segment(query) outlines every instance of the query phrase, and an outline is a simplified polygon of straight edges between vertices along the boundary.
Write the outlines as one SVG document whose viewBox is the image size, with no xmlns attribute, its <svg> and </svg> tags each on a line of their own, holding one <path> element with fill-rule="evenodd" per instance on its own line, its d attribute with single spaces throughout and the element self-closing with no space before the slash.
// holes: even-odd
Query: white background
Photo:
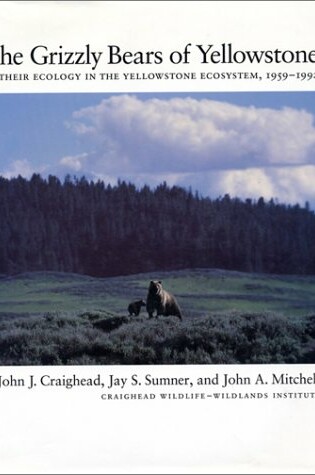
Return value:
<svg viewBox="0 0 315 475">
<path fill-rule="evenodd" d="M 301 400 L 237 400 L 102 401 L 100 388 L 74 389 L 36 387 L 33 391 L 23 388 L 0 388 L 0 473 L 314 473 L 315 464 L 314 447 L 315 413 L 313 399 Z M 315 49 L 313 2 L 188 2 L 2 2 L 0 14 L 1 42 L 9 50 L 27 53 L 37 44 L 43 44 L 54 50 L 61 44 L 75 52 L 88 44 L 96 51 L 103 51 L 108 44 L 116 44 L 128 52 L 159 50 L 166 54 L 184 48 L 186 44 L 219 44 L 232 42 L 236 49 Z M 47 81 L 0 81 L 1 93 L 42 92 L 87 92 L 190 91 L 295 90 L 312 89 L 312 83 L 301 83 L 294 80 L 283 83 L 240 81 L 168 81 L 98 81 Z M 31 374 L 40 375 L 94 377 L 100 372 L 106 379 L 110 373 L 120 377 L 150 374 L 161 377 L 195 377 L 229 373 L 254 378 L 261 371 L 268 379 L 272 373 L 313 375 L 314 365 L 303 368 L 296 366 L 210 366 L 101 367 L 0 368 L 0 376 L 27 377 Z M 98 66 L 96 72 L 166 72 L 173 71 L 198 72 L 214 68 L 194 60 L 188 65 L 172 65 L 166 60 L 160 65 Z M 233 71 L 256 70 L 262 73 L 273 70 L 295 72 L 302 68 L 292 65 L 273 66 L 217 65 L 217 71 Z M 65 67 L 36 67 L 26 59 L 23 66 L 11 67 L 0 66 L 0 73 L 65 72 Z M 312 392 L 311 386 L 285 387 L 284 391 Z M 88 66 L 66 67 L 66 72 L 91 72 Z M 232 388 L 231 392 L 257 391 L 256 387 Z M 303 66 L 303 71 L 314 71 L 312 64 Z M 271 394 L 276 389 L 268 385 L 267 393 Z M 184 392 L 179 386 L 174 392 Z M 195 387 L 187 392 L 198 391 Z"/>
</svg>

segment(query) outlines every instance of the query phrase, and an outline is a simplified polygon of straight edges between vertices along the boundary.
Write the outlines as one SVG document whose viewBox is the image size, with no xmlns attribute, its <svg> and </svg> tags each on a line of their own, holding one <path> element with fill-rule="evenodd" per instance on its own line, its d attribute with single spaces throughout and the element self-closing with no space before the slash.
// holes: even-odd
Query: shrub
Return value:
<svg viewBox="0 0 315 475">
<path fill-rule="evenodd" d="M 132 319 L 109 316 L 107 324 L 103 313 L 99 320 L 91 319 L 90 315 L 48 314 L 41 317 L 16 318 L 0 322 L 0 364 L 5 365 L 23 365 L 94 364 L 252 364 L 314 362 L 315 352 L 306 348 L 313 348 L 314 316 L 298 320 L 289 319 L 279 315 L 269 313 L 245 314 L 232 312 L 227 314 L 213 314 L 209 316 L 186 320 L 182 322 L 170 317 L 149 320 L 145 318 Z M 95 322 L 101 322 L 100 329 L 96 327 Z M 119 326 L 111 324 L 113 319 L 114 323 L 119 321 Z M 106 332 L 101 327 L 106 327 Z"/>
</svg>

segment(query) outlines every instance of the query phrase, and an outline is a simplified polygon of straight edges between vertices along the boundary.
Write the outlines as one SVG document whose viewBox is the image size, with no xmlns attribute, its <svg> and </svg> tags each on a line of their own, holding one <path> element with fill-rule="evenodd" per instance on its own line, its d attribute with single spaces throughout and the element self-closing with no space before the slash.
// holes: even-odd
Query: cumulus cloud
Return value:
<svg viewBox="0 0 315 475">
<path fill-rule="evenodd" d="M 69 171 L 73 171 L 78 172 L 82 170 L 84 164 L 84 160 L 88 157 L 88 153 L 84 153 L 80 154 L 71 156 L 66 156 L 61 159 L 60 160 L 60 165 Z"/>
<path fill-rule="evenodd" d="M 175 184 L 188 187 L 214 197 L 228 193 L 232 196 L 276 198 L 284 202 L 302 202 L 306 200 L 315 203 L 315 194 L 313 187 L 315 176 L 315 128 L 312 113 L 287 107 L 281 109 L 246 107 L 207 99 L 183 98 L 162 99 L 158 98 L 144 99 L 129 95 L 114 95 L 93 106 L 76 111 L 67 125 L 82 141 L 86 150 L 91 149 L 91 153 L 65 157 L 59 162 L 65 170 L 85 173 L 112 183 L 119 177 L 140 185 L 147 184 L 154 186 L 165 180 L 170 185 Z"/>
<path fill-rule="evenodd" d="M 286 167 L 250 168 L 243 170 L 214 171 L 205 173 L 202 175 L 197 173 L 183 176 L 178 180 L 178 184 L 185 187 L 189 186 L 200 191 L 205 196 L 211 196 L 213 197 L 222 196 L 227 193 L 232 197 L 239 197 L 243 199 L 250 198 L 258 199 L 261 196 L 267 199 L 275 198 L 282 202 L 294 204 L 297 203 L 303 205 L 307 200 L 315 206 L 315 191 L 314 187 L 315 173 L 315 166 L 311 165 L 306 166 Z"/>
<path fill-rule="evenodd" d="M 306 111 L 289 108 L 278 110 L 267 108 L 243 107 L 226 103 L 204 99 L 198 100 L 191 98 L 154 99 L 142 100 L 135 96 L 119 95 L 104 100 L 96 106 L 81 109 L 73 114 L 73 120 L 69 125 L 76 133 L 98 148 L 93 160 L 93 166 L 101 171 L 112 172 L 154 172 L 158 173 L 204 171 L 276 166 L 285 166 L 315 163 L 315 131 L 312 115 Z"/>
<path fill-rule="evenodd" d="M 34 168 L 27 159 L 23 159 L 22 160 L 18 160 L 14 161 L 10 164 L 10 167 L 2 172 L 1 173 L 2 176 L 9 179 L 13 177 L 16 177 L 20 175 L 27 178 L 30 178 L 33 173 L 35 172 Z"/>
</svg>

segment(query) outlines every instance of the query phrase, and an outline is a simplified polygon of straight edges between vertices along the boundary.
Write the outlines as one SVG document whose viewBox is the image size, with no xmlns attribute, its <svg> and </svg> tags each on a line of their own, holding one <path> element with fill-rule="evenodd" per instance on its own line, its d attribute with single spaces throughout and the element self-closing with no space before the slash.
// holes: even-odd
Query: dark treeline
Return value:
<svg viewBox="0 0 315 475">
<path fill-rule="evenodd" d="M 153 190 L 146 186 L 138 190 L 134 185 L 121 182 L 116 186 L 107 186 L 102 182 L 95 182 L 67 177 L 63 183 L 52 175 L 45 179 L 36 174 L 29 180 L 20 177 L 11 179 L 0 178 L 0 274 L 10 274 L 27 271 L 47 270 L 73 272 L 99 276 L 119 275 L 142 272 L 195 267 L 214 267 L 234 270 L 279 273 L 315 273 L 315 215 L 307 206 L 277 204 L 273 199 L 267 202 L 261 197 L 258 201 L 233 199 L 226 195 L 217 199 L 204 198 L 178 187 L 169 187 L 164 183 Z"/>
</svg>

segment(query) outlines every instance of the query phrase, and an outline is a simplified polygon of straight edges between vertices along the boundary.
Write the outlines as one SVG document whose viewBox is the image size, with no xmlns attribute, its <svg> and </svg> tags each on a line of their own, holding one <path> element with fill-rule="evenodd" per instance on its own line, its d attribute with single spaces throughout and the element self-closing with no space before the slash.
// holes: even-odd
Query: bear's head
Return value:
<svg viewBox="0 0 315 475">
<path fill-rule="evenodd" d="M 157 295 L 161 293 L 162 289 L 162 282 L 160 281 L 151 281 L 149 287 L 149 293 L 152 295 Z"/>
</svg>

